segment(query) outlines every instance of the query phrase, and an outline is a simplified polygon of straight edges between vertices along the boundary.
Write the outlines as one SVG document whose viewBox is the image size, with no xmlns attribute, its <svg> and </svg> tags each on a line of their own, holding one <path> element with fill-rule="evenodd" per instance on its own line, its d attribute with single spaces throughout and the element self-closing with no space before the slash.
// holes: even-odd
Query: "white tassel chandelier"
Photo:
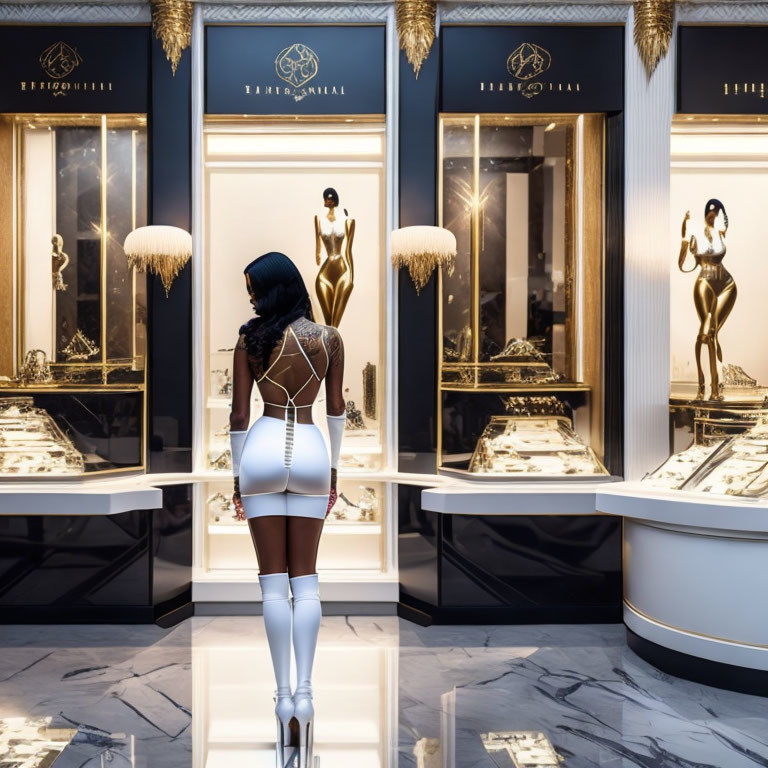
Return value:
<svg viewBox="0 0 768 768">
<path fill-rule="evenodd" d="M 135 229 L 125 238 L 124 249 L 130 269 L 134 267 L 141 272 L 150 272 L 160 277 L 167 297 L 173 282 L 192 256 L 192 239 L 190 233 L 178 227 L 159 225 L 151 225 Z"/>
<path fill-rule="evenodd" d="M 450 274 L 453 270 L 457 249 L 456 239 L 453 233 L 446 229 L 433 226 L 409 226 L 391 232 L 391 261 L 394 268 L 407 267 L 418 295 L 429 280 L 436 267 L 446 267 Z"/>
</svg>

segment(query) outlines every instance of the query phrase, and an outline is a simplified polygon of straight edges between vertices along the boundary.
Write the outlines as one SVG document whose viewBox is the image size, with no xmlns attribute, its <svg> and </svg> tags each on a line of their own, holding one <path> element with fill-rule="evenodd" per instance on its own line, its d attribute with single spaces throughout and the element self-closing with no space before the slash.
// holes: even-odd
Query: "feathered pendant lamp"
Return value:
<svg viewBox="0 0 768 768">
<path fill-rule="evenodd" d="M 395 0 L 396 19 L 399 44 L 400 48 L 405 51 L 407 60 L 413 67 L 416 78 L 424 61 L 428 56 L 435 38 L 435 30 L 437 7 L 437 0 Z"/>
<path fill-rule="evenodd" d="M 391 261 L 394 268 L 407 267 L 418 295 L 429 280 L 436 267 L 447 267 L 452 272 L 457 252 L 457 245 L 455 235 L 447 229 L 431 226 L 409 226 L 391 232 Z"/>
<path fill-rule="evenodd" d="M 192 239 L 190 233 L 177 227 L 160 225 L 151 225 L 138 228 L 128 235 L 124 243 L 124 249 L 129 268 L 135 267 L 139 272 L 150 272 L 160 277 L 167 297 L 174 280 L 192 256 Z"/>
<path fill-rule="evenodd" d="M 675 4 L 674 0 L 634 0 L 634 40 L 649 79 L 659 63 L 668 52 L 670 43 L 674 28 L 674 20 Z"/>
</svg>

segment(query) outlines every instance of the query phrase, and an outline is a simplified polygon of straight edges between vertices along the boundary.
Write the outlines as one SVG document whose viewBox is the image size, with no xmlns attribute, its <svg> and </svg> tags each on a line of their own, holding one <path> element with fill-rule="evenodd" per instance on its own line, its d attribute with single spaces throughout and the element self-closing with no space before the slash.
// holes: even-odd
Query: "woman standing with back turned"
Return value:
<svg viewBox="0 0 768 768">
<path fill-rule="evenodd" d="M 300 768 L 308 768 L 312 761 L 313 710 L 311 673 L 321 618 L 316 558 L 324 520 L 336 499 L 336 471 L 346 417 L 342 388 L 344 358 L 342 341 L 337 329 L 314 323 L 308 294 L 298 269 L 285 254 L 270 252 L 255 260 L 245 268 L 246 286 L 257 316 L 242 326 L 234 354 L 232 411 L 229 419 L 235 486 L 233 498 L 239 519 L 247 519 L 257 555 L 265 626 L 276 679 L 277 767 L 283 768 L 292 762 L 292 746 L 298 746 Z M 325 379 L 327 415 L 331 449 L 330 458 L 320 430 L 313 424 L 311 408 Z M 264 401 L 264 413 L 249 430 L 250 400 L 254 381 Z M 292 694 L 290 684 L 291 639 L 296 659 L 297 685 Z"/>
</svg>

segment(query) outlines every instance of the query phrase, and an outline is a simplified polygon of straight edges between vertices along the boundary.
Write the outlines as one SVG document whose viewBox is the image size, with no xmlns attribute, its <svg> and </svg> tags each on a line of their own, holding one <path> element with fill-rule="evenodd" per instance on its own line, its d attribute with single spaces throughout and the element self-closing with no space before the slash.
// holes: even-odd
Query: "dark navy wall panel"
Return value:
<svg viewBox="0 0 768 768">
<path fill-rule="evenodd" d="M 683 113 L 720 114 L 768 114 L 768 26 L 745 27 L 681 26 L 678 32 L 678 111 Z M 710 63 L 705 63 L 705 52 L 714 52 Z"/>
<path fill-rule="evenodd" d="M 619 476 L 623 475 L 624 397 L 624 123 L 623 113 L 616 113 L 606 117 L 605 136 L 605 247 L 604 288 L 605 304 L 604 357 L 604 463 L 610 473 Z"/>
<path fill-rule="evenodd" d="M 624 26 L 460 26 L 441 29 L 443 65 L 441 74 L 442 110 L 448 112 L 609 112 L 623 109 L 624 82 Z"/>
<path fill-rule="evenodd" d="M 436 409 L 436 365 L 437 343 L 436 293 L 437 277 L 433 276 L 418 296 L 407 272 L 404 268 L 399 274 L 398 376 L 399 380 L 399 468 L 403 471 L 435 471 Z M 399 166 L 400 226 L 436 224 L 437 136 L 439 56 L 436 44 L 416 80 L 411 66 L 401 52 L 400 61 Z"/>
<path fill-rule="evenodd" d="M 0 112 L 44 112 L 48 113 L 89 112 L 131 112 L 146 113 L 148 109 L 150 27 L 144 26 L 0 26 Z"/>
<path fill-rule="evenodd" d="M 206 31 L 206 112 L 210 114 L 300 115 L 309 114 L 384 114 L 386 101 L 385 53 L 385 26 L 209 26 Z"/>
<path fill-rule="evenodd" d="M 149 424 L 150 472 L 190 471 L 192 467 L 191 448 L 192 422 L 191 265 L 187 265 L 174 282 L 168 298 L 158 276 L 150 278 L 150 348 L 149 371 L 150 413 Z M 174 77 L 159 40 L 152 40 L 152 87 L 150 188 L 151 192 L 151 223 L 177 226 L 189 231 L 191 224 L 191 67 L 189 50 L 184 52 Z"/>
</svg>

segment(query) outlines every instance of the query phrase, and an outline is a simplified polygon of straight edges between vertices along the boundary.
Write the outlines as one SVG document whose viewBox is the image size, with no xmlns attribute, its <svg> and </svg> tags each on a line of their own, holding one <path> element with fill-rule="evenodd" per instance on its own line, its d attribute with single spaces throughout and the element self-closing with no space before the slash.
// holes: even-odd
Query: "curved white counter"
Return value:
<svg viewBox="0 0 768 768">
<path fill-rule="evenodd" d="M 768 673 L 768 609 L 765 596 L 768 592 L 768 501 L 649 489 L 640 483 L 618 483 L 597 491 L 596 503 L 597 512 L 622 516 L 624 520 L 624 616 L 627 627 L 637 636 L 664 649 L 700 659 Z"/>
</svg>

